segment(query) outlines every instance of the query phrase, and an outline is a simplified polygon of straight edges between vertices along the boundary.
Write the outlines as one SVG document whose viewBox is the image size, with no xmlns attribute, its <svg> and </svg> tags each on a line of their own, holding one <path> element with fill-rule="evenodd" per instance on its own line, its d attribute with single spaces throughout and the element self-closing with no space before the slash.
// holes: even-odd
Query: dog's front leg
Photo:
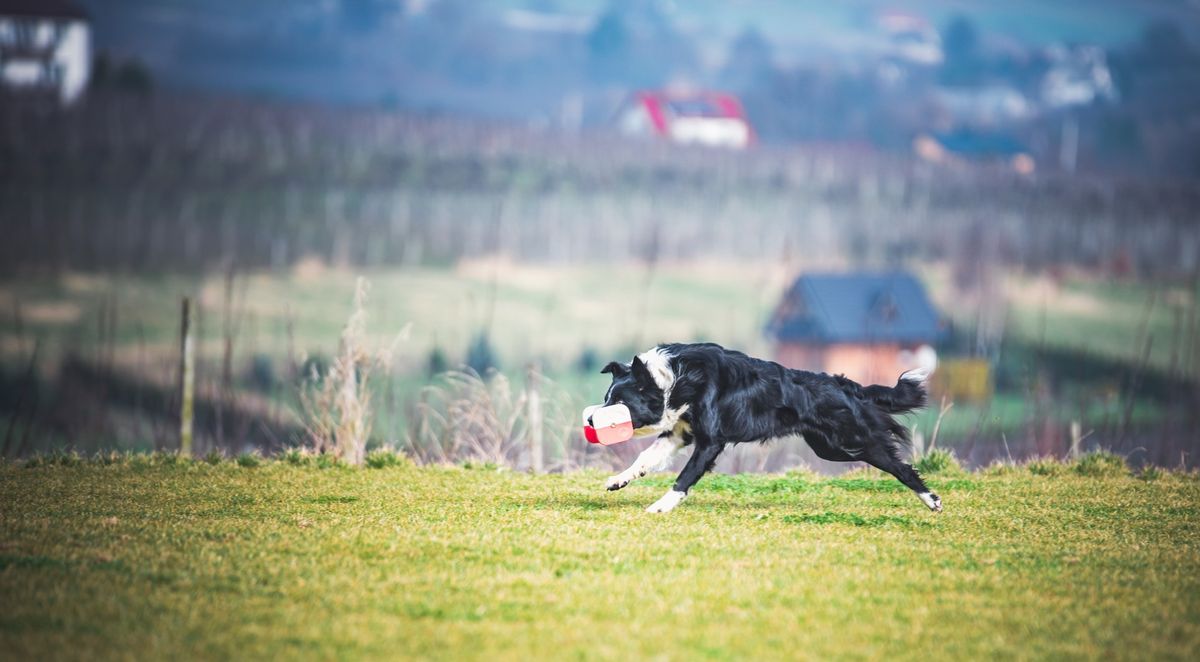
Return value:
<svg viewBox="0 0 1200 662">
<path fill-rule="evenodd" d="M 634 462 L 626 470 L 606 480 L 606 488 L 611 491 L 621 489 L 634 480 L 643 476 L 671 458 L 674 453 L 679 449 L 682 443 L 682 439 L 676 438 L 670 433 L 664 433 L 657 438 L 655 442 L 641 452 Z"/>
<path fill-rule="evenodd" d="M 717 458 L 724 448 L 723 444 L 711 442 L 702 443 L 698 440 L 692 455 L 677 479 L 672 489 L 656 502 L 647 508 L 647 512 L 654 513 L 666 513 L 674 509 L 687 495 L 688 490 L 706 473 L 710 470 L 715 463 Z"/>
</svg>

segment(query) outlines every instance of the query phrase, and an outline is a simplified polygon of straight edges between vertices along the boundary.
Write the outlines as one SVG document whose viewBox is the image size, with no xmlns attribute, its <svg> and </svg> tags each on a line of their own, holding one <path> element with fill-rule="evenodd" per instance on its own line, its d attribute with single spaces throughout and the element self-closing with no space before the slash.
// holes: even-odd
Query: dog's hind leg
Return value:
<svg viewBox="0 0 1200 662">
<path fill-rule="evenodd" d="M 677 506 L 686 496 L 689 489 L 706 473 L 711 469 L 717 458 L 724 448 L 724 444 L 709 442 L 701 444 L 697 442 L 695 450 L 677 479 L 674 487 L 656 502 L 647 508 L 647 512 L 654 513 L 662 513 L 669 512 Z"/>
<path fill-rule="evenodd" d="M 685 443 L 685 439 L 681 436 L 675 436 L 669 432 L 658 437 L 653 443 L 640 453 L 633 463 L 624 471 L 607 479 L 605 488 L 611 491 L 621 489 L 634 480 L 643 476 L 669 460 Z"/>
<path fill-rule="evenodd" d="M 889 439 L 869 449 L 862 459 L 873 466 L 892 475 L 905 485 L 914 491 L 923 503 L 931 510 L 935 512 L 942 512 L 941 498 L 936 494 L 930 491 L 916 470 L 910 465 L 897 457 L 894 449 L 886 445 L 896 443 Z"/>
</svg>

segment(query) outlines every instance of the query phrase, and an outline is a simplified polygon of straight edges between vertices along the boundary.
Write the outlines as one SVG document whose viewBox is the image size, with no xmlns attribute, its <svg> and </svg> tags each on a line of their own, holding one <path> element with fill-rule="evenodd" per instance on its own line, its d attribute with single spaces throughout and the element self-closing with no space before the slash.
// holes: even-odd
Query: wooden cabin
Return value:
<svg viewBox="0 0 1200 662">
<path fill-rule="evenodd" d="M 786 367 L 843 375 L 864 384 L 893 384 L 902 372 L 937 360 L 932 347 L 945 333 L 944 324 L 919 281 L 910 274 L 896 271 L 876 273 L 808 274 L 800 276 L 786 292 L 768 323 L 767 331 L 774 342 L 774 359 Z"/>
</svg>

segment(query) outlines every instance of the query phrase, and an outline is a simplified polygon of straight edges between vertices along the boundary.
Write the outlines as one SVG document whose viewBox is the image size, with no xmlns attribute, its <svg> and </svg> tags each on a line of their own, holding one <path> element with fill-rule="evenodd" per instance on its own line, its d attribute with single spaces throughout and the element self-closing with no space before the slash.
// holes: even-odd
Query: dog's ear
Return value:
<svg viewBox="0 0 1200 662">
<path fill-rule="evenodd" d="M 619 378 L 629 374 L 629 368 L 622 364 L 616 361 L 612 361 L 605 366 L 601 371 L 602 374 L 612 374 L 614 377 Z"/>
<path fill-rule="evenodd" d="M 655 386 L 656 383 L 647 366 L 639 357 L 635 357 L 631 365 L 631 371 L 636 381 L 640 384 L 648 386 Z"/>
</svg>

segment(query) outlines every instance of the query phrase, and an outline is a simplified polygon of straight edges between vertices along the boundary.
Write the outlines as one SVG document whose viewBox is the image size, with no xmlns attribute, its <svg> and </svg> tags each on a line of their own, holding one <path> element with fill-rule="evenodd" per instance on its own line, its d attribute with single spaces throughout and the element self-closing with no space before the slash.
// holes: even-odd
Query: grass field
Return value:
<svg viewBox="0 0 1200 662">
<path fill-rule="evenodd" d="M 367 308 L 369 333 L 382 345 L 411 324 L 409 339 L 399 350 L 406 364 L 420 364 L 433 346 L 441 346 L 452 361 L 461 361 L 472 338 L 486 326 L 506 368 L 536 358 L 557 370 L 569 368 L 585 346 L 608 354 L 639 349 L 659 341 L 711 340 L 763 355 L 771 349 L 761 330 L 795 272 L 780 264 L 685 263 L 660 265 L 653 273 L 638 265 L 536 266 L 483 260 L 448 268 L 368 270 L 358 273 L 305 262 L 291 271 L 238 274 L 233 291 L 236 360 L 259 354 L 281 359 L 290 345 L 298 352 L 331 352 L 351 310 L 356 278 L 363 274 L 372 285 Z M 66 348 L 85 352 L 110 341 L 119 359 L 174 357 L 177 345 L 179 302 L 184 295 L 199 300 L 201 355 L 216 360 L 221 353 L 225 282 L 224 275 L 149 277 L 69 274 L 64 276 L 0 282 L 0 357 L 22 365 L 35 337 L 44 340 L 43 354 L 51 359 Z M 1078 350 L 1134 364 L 1141 360 L 1142 348 L 1135 345 L 1147 331 L 1155 336 L 1148 363 L 1159 369 L 1169 368 L 1180 334 L 1188 332 L 1188 303 L 1195 294 L 1186 288 L 1090 279 L 1078 276 L 1058 286 L 1043 279 L 1008 274 L 1003 298 L 1010 311 L 1006 333 L 1013 342 Z M 969 329 L 976 308 L 957 299 L 946 267 L 928 268 L 921 275 L 945 316 Z"/>
<path fill-rule="evenodd" d="M 509 659 L 532 656 L 562 659 L 969 658 L 1193 658 L 1200 648 L 1200 484 L 1195 475 L 1157 473 L 1139 478 L 1104 462 L 929 476 L 947 509 L 935 516 L 894 481 L 862 472 L 833 480 L 806 476 L 709 476 L 679 509 L 663 517 L 642 512 L 671 482 L 660 475 L 616 493 L 605 493 L 601 473 L 534 476 L 486 468 L 417 468 L 404 463 L 381 469 L 322 468 L 250 459 L 211 465 L 136 455 L 114 461 L 0 465 L 0 647 L 10 659 L 347 658 Z"/>
<path fill-rule="evenodd" d="M 382 442 L 403 439 L 407 420 L 403 408 L 427 382 L 426 364 L 432 348 L 440 346 L 452 366 L 464 360 L 467 347 L 482 328 L 488 328 L 502 370 L 517 384 L 523 383 L 526 362 L 536 359 L 551 380 L 578 403 L 590 402 L 607 388 L 608 379 L 595 369 L 583 374 L 575 368 L 586 349 L 599 364 L 664 340 L 710 340 L 766 357 L 772 349 L 761 329 L 795 271 L 780 264 L 666 263 L 649 273 L 644 266 L 542 266 L 483 260 L 445 268 L 367 270 L 371 291 L 366 310 L 370 345 L 384 348 L 406 327 L 410 331 L 397 347 L 388 400 L 376 407 L 375 431 Z M 53 381 L 58 359 L 68 352 L 112 357 L 119 365 L 167 384 L 176 379 L 179 299 L 188 294 L 200 302 L 198 333 L 201 385 L 217 382 L 224 346 L 225 282 L 223 277 L 66 275 L 0 283 L 0 362 L 13 374 L 23 373 L 37 337 L 43 378 Z M 1154 335 L 1148 364 L 1165 371 L 1181 357 L 1194 364 L 1200 348 L 1181 348 L 1178 338 L 1190 322 L 1177 303 L 1191 295 L 1186 290 L 1128 283 L 1103 283 L 1076 276 L 1060 286 L 1043 279 L 1010 275 L 1003 286 L 1009 309 L 1007 339 L 1023 347 L 1051 346 L 1084 352 L 1136 368 L 1144 332 Z M 244 273 L 234 282 L 232 364 L 237 376 L 247 376 L 252 359 L 265 359 L 278 381 L 277 398 L 294 401 L 295 385 L 283 382 L 286 360 L 334 353 L 340 331 L 351 311 L 356 274 L 308 261 L 289 271 Z M 1018 437 L 1031 418 L 1027 392 L 1010 390 L 986 404 L 956 403 L 939 430 L 950 441 L 976 433 Z M 1123 416 L 1125 402 L 1092 395 L 1085 411 L 1070 397 L 1048 414 L 1064 425 L 1080 418 L 1087 429 L 1102 427 Z M 956 300 L 947 268 L 929 268 L 921 275 L 946 314 L 968 329 L 975 309 Z M 147 450 L 153 443 L 131 428 L 114 447 Z M 1028 377 L 1031 358 L 1006 358 L 1008 372 Z M 934 406 L 914 420 L 928 437 L 939 414 Z M 1157 410 L 1140 400 L 1133 411 L 1133 421 L 1153 420 Z M 101 448 L 91 439 L 62 440 L 88 452 Z M 1112 377 L 1092 390 L 1115 390 L 1121 381 Z"/>
</svg>

